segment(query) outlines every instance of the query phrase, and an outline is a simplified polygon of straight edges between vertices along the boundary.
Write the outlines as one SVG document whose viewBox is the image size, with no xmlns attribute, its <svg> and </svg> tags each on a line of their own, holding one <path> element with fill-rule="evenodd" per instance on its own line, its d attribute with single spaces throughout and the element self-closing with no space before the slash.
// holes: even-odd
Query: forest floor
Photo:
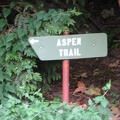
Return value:
<svg viewBox="0 0 120 120">
<path fill-rule="evenodd" d="M 70 102 L 79 102 L 83 103 L 87 98 L 88 100 L 88 95 L 85 95 L 85 93 L 81 93 L 81 90 L 73 94 L 75 90 L 77 87 L 79 81 L 83 82 L 88 89 L 91 86 L 89 85 L 94 85 L 94 87 L 98 87 L 100 90 L 110 79 L 111 81 L 111 88 L 109 92 L 114 94 L 110 96 L 107 95 L 108 99 L 109 97 L 110 102 L 112 102 L 111 97 L 113 100 L 113 97 L 114 96 L 117 101 L 120 102 L 120 47 L 118 48 L 117 48 L 109 50 L 110 52 L 107 57 L 102 58 L 98 58 L 80 59 L 70 60 L 70 97 Z M 55 98 L 60 98 L 62 95 L 62 81 L 58 81 L 51 84 L 52 88 L 50 93 L 48 96 L 50 100 L 54 99 Z M 118 97 L 114 95 L 119 95 Z"/>
</svg>

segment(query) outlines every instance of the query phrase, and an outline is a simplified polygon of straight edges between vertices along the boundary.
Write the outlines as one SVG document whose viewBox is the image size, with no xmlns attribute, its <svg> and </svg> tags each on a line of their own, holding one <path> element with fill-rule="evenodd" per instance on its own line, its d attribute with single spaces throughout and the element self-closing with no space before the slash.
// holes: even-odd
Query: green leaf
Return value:
<svg viewBox="0 0 120 120">
<path fill-rule="evenodd" d="M 5 52 L 5 48 L 1 48 L 0 51 L 0 58 Z"/>
<path fill-rule="evenodd" d="M 11 79 L 10 75 L 6 74 L 5 76 L 4 74 L 5 79 L 10 81 Z"/>
<path fill-rule="evenodd" d="M 109 89 L 105 86 L 101 88 L 103 89 L 101 90 L 107 90 Z"/>
<path fill-rule="evenodd" d="M 55 118 L 55 120 L 64 120 L 62 116 L 63 115 L 58 114 Z"/>
<path fill-rule="evenodd" d="M 46 21 L 50 19 L 51 17 L 49 14 L 45 13 L 44 16 L 43 20 Z"/>
<path fill-rule="evenodd" d="M 38 21 L 43 19 L 45 14 L 45 11 L 40 11 L 39 13 L 38 11 L 37 18 Z"/>
<path fill-rule="evenodd" d="M 108 103 L 109 104 L 108 100 L 104 97 L 101 102 L 100 102 L 103 107 L 107 107 Z"/>
<path fill-rule="evenodd" d="M 94 98 L 95 103 L 98 103 L 102 101 L 103 97 L 104 96 L 98 96 Z"/>
<path fill-rule="evenodd" d="M 36 30 L 38 30 L 42 23 L 41 21 L 34 20 L 33 24 L 34 22 L 34 25 L 35 29 L 36 27 Z"/>
<path fill-rule="evenodd" d="M 104 107 L 106 107 L 109 103 L 105 97 L 103 96 L 96 96 L 98 97 L 94 98 L 95 103 L 99 103 Z"/>
<path fill-rule="evenodd" d="M 93 113 L 88 111 L 89 112 L 86 112 L 83 116 L 81 120 L 92 120 L 90 119 L 93 115 Z"/>
<path fill-rule="evenodd" d="M 30 49 L 26 49 L 24 52 L 25 55 L 28 56 L 33 57 L 37 57 L 36 53 L 34 52 L 32 48 L 28 48 Z"/>
<path fill-rule="evenodd" d="M 34 96 L 29 96 L 29 98 L 32 102 L 33 101 L 35 100 Z"/>
<path fill-rule="evenodd" d="M 11 13 L 11 10 L 7 8 L 3 8 L 3 10 L 2 11 L 5 18 Z"/>
<path fill-rule="evenodd" d="M 49 9 L 48 14 L 49 15 L 53 17 L 53 16 L 57 16 L 58 14 L 58 12 L 54 9 Z"/>
<path fill-rule="evenodd" d="M 10 8 L 12 9 L 15 5 L 15 3 L 13 2 L 10 3 Z"/>
<path fill-rule="evenodd" d="M 26 30 L 19 28 L 18 27 L 17 33 L 19 38 L 20 38 L 27 34 L 27 30 Z"/>
<path fill-rule="evenodd" d="M 53 116 L 51 114 L 47 114 L 46 119 L 50 120 L 54 120 Z"/>
<path fill-rule="evenodd" d="M 4 19 L 0 19 L 0 30 L 3 29 L 3 28 L 7 23 L 8 22 Z"/>
<path fill-rule="evenodd" d="M 15 39 L 16 38 L 16 34 L 14 33 L 10 33 L 7 37 L 7 42 L 9 42 Z"/>
<path fill-rule="evenodd" d="M 35 31 L 35 27 L 30 23 L 28 26 L 29 31 L 33 36 L 33 34 Z"/>
<path fill-rule="evenodd" d="M 15 90 L 15 89 L 12 84 L 11 86 L 9 82 L 5 85 L 5 90 L 11 92 L 12 93 L 16 93 Z"/>
<path fill-rule="evenodd" d="M 102 118 L 101 117 L 97 115 L 93 115 L 93 117 L 92 115 L 90 120 L 102 120 Z"/>
<path fill-rule="evenodd" d="M 103 88 L 102 86 L 102 90 L 109 90 L 111 87 L 111 81 L 110 79 L 108 83 L 106 83 L 106 84 Z"/>
<path fill-rule="evenodd" d="M 10 48 L 11 46 L 12 48 L 12 42 L 6 42 L 6 49 Z"/>
<path fill-rule="evenodd" d="M 74 25 L 75 21 L 71 19 L 69 21 L 68 19 L 67 25 L 69 26 L 70 25 Z"/>
<path fill-rule="evenodd" d="M 2 71 L 0 71 L 0 81 L 3 81 L 4 80 L 4 76 Z"/>
<path fill-rule="evenodd" d="M 12 52 L 15 53 L 17 51 L 21 51 L 22 52 L 24 50 L 21 43 L 19 41 L 15 43 L 14 42 Z"/>
<path fill-rule="evenodd" d="M 56 17 L 55 15 L 54 21 L 57 22 L 60 20 L 61 16 L 62 15 L 57 15 Z"/>
<path fill-rule="evenodd" d="M 93 103 L 91 99 L 90 100 L 89 98 L 88 103 L 90 106 L 94 104 Z"/>
<path fill-rule="evenodd" d="M 106 86 L 108 89 L 108 91 L 111 87 L 111 80 L 109 80 L 109 81 L 106 85 Z"/>
</svg>

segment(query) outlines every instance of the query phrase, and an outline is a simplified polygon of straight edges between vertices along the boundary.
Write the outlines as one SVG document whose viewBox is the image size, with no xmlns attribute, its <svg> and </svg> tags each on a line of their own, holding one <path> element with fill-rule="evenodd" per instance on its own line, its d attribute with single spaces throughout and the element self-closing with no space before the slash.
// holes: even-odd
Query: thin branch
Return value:
<svg viewBox="0 0 120 120">
<path fill-rule="evenodd" d="M 8 7 L 10 6 L 8 5 L 0 5 L 1 8 Z"/>
</svg>

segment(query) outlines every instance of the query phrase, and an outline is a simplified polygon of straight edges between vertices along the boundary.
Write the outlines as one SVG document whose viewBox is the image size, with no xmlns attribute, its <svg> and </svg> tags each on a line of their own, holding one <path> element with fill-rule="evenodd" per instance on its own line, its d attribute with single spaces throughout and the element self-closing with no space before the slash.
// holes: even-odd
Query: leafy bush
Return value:
<svg viewBox="0 0 120 120">
<path fill-rule="evenodd" d="M 2 8 L 0 15 L 0 55 L 1 59 L 0 60 L 0 91 L 1 89 L 0 97 L 1 103 L 5 103 L 8 99 L 9 94 L 16 96 L 21 99 L 24 95 L 24 93 L 28 93 L 31 94 L 42 86 L 39 86 L 43 81 L 47 83 L 47 79 L 42 79 L 42 77 L 47 78 L 54 79 L 59 79 L 60 75 L 57 73 L 55 73 L 56 69 L 59 65 L 59 64 L 55 66 L 53 65 L 50 66 L 46 68 L 48 74 L 45 73 L 46 71 L 42 73 L 43 77 L 37 68 L 38 68 L 37 62 L 36 62 L 38 58 L 32 49 L 28 42 L 28 38 L 31 36 L 39 36 L 52 35 L 61 34 L 63 30 L 65 30 L 74 25 L 75 21 L 70 17 L 72 16 L 81 14 L 78 11 L 77 13 L 75 9 L 65 11 L 61 9 L 56 10 L 54 9 L 49 9 L 48 11 L 44 11 L 43 8 L 39 7 L 39 5 L 36 9 L 35 6 L 29 3 L 16 2 L 16 3 L 13 2 L 9 4 L 11 5 L 3 5 Z M 49 76 L 52 74 L 48 72 L 50 71 L 54 71 L 54 76 Z"/>
<path fill-rule="evenodd" d="M 9 96 L 9 100 L 8 100 L 7 104 L 3 105 L 0 106 L 0 119 L 9 120 L 108 120 L 108 119 L 113 117 L 114 116 L 110 113 L 110 109 L 107 107 L 109 104 L 104 95 L 105 95 L 109 88 L 110 88 L 110 84 L 108 83 L 103 89 L 105 90 L 105 94 L 102 96 L 98 96 L 92 100 L 90 98 L 88 101 L 88 105 L 84 108 L 81 107 L 76 104 L 72 104 L 56 102 L 52 101 L 53 102 L 44 102 L 42 95 L 42 94 L 39 93 L 39 91 L 35 92 L 34 95 L 30 95 L 26 94 L 25 95 L 27 99 L 28 100 L 22 101 L 11 96 Z"/>
</svg>

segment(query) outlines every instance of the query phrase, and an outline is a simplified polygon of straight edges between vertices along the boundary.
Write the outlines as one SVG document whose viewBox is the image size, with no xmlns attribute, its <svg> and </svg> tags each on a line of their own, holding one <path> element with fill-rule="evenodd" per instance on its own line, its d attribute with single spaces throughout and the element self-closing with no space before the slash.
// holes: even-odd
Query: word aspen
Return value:
<svg viewBox="0 0 120 120">
<path fill-rule="evenodd" d="M 64 60 L 75 59 L 88 58 L 103 57 L 107 55 L 107 35 L 104 33 L 90 33 L 88 34 L 78 34 L 70 35 L 46 36 L 34 37 L 30 37 L 28 41 L 37 55 L 40 59 L 41 60 L 45 61 L 50 60 Z"/>
<path fill-rule="evenodd" d="M 70 46 L 77 46 L 81 45 L 81 38 L 70 38 L 64 39 L 66 38 L 62 39 L 58 39 L 57 42 L 57 47 L 58 47 L 65 46 L 63 47 Z M 63 57 L 68 56 L 81 56 L 79 48 L 73 48 L 71 49 L 61 49 L 57 50 L 59 51 L 59 56 L 61 57 L 65 56 Z"/>
</svg>

